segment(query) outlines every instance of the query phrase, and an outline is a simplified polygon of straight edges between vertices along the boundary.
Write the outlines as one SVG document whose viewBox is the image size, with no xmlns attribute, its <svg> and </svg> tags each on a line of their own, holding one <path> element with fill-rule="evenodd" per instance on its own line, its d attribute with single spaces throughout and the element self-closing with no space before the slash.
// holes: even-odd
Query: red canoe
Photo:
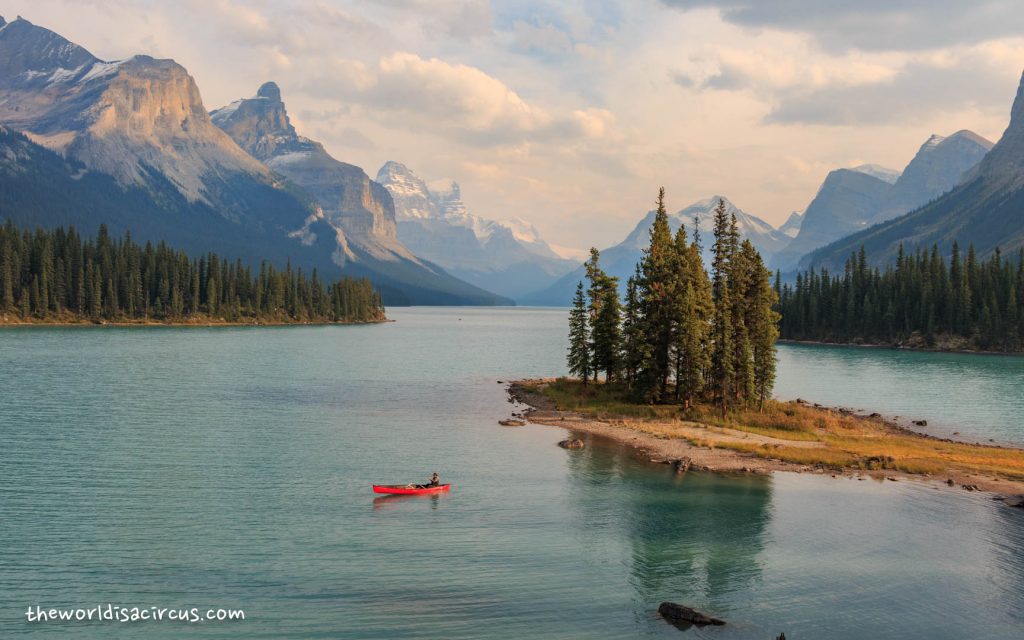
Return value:
<svg viewBox="0 0 1024 640">
<path fill-rule="evenodd" d="M 422 485 L 410 484 L 404 485 L 373 485 L 373 491 L 376 493 L 402 495 L 411 495 L 430 494 L 444 492 L 450 490 L 451 484 L 444 484 L 433 487 L 423 487 Z"/>
</svg>

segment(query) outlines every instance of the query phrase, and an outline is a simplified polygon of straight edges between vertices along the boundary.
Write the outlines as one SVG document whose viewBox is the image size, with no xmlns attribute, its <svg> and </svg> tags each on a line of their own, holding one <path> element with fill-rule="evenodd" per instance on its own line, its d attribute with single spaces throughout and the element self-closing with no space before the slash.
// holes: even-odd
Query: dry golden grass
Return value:
<svg viewBox="0 0 1024 640">
<path fill-rule="evenodd" d="M 561 379 L 547 384 L 534 383 L 532 389 L 550 398 L 559 409 L 574 411 L 608 421 L 621 423 L 628 428 L 662 438 L 684 439 L 697 446 L 729 449 L 793 463 L 851 469 L 890 469 L 919 474 L 938 474 L 952 471 L 987 474 L 1024 481 L 1024 450 L 944 441 L 907 432 L 881 420 L 865 418 L 795 403 L 768 402 L 762 412 L 751 410 L 734 411 L 724 418 L 712 407 L 698 406 L 687 411 L 676 405 L 647 405 L 631 403 L 621 389 L 601 384 L 590 384 L 585 388 L 577 381 Z M 703 427 L 699 436 L 694 435 L 694 426 Z"/>
</svg>

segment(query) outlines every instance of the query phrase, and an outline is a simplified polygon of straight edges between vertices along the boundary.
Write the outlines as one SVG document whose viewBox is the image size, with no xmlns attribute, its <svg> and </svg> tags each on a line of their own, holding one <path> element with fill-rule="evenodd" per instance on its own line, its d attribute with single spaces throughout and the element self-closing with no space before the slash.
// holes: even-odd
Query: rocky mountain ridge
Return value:
<svg viewBox="0 0 1024 640">
<path fill-rule="evenodd" d="M 403 164 L 390 160 L 378 170 L 377 179 L 391 194 L 395 204 L 399 238 L 417 254 L 444 267 L 447 271 L 469 282 L 507 296 L 517 299 L 526 293 L 546 285 L 575 266 L 576 262 L 559 257 L 540 236 L 536 228 L 522 220 L 497 221 L 485 219 L 470 212 L 462 199 L 460 186 L 454 181 L 433 187 Z"/>
</svg>

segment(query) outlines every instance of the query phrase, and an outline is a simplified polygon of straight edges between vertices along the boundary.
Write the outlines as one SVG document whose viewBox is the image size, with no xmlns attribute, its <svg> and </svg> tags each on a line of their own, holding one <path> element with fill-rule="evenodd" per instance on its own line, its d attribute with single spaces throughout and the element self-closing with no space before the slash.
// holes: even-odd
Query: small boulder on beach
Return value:
<svg viewBox="0 0 1024 640">
<path fill-rule="evenodd" d="M 682 623 L 688 623 L 701 626 L 708 625 L 726 625 L 725 621 L 717 618 L 711 617 L 701 612 L 681 604 L 669 602 L 662 602 L 658 609 L 660 615 L 671 622 Z"/>
<path fill-rule="evenodd" d="M 927 420 L 922 419 L 920 420 L 915 420 L 914 419 L 913 424 L 917 426 L 927 426 L 928 424 Z"/>
</svg>

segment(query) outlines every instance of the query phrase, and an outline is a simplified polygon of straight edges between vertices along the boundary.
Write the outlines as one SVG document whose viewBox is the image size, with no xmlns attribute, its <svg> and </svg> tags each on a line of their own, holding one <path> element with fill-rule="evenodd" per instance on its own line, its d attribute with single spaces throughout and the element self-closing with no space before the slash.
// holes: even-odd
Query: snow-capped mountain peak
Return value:
<svg viewBox="0 0 1024 640">
<path fill-rule="evenodd" d="M 513 297 L 535 290 L 575 266 L 576 262 L 564 259 L 552 250 L 532 224 L 521 219 L 489 220 L 474 214 L 466 206 L 458 183 L 450 180 L 428 183 L 401 163 L 390 161 L 382 166 L 375 179 L 391 193 L 395 206 L 399 237 L 415 253 L 443 267 L 451 273 L 480 286 Z"/>
<path fill-rule="evenodd" d="M 850 170 L 873 176 L 889 184 L 894 184 L 899 178 L 902 172 L 876 164 L 860 164 Z M 941 143 L 941 139 L 934 143 L 937 144 Z M 932 138 L 936 138 L 940 136 L 932 136 Z M 931 142 L 931 137 L 928 142 Z"/>
</svg>

